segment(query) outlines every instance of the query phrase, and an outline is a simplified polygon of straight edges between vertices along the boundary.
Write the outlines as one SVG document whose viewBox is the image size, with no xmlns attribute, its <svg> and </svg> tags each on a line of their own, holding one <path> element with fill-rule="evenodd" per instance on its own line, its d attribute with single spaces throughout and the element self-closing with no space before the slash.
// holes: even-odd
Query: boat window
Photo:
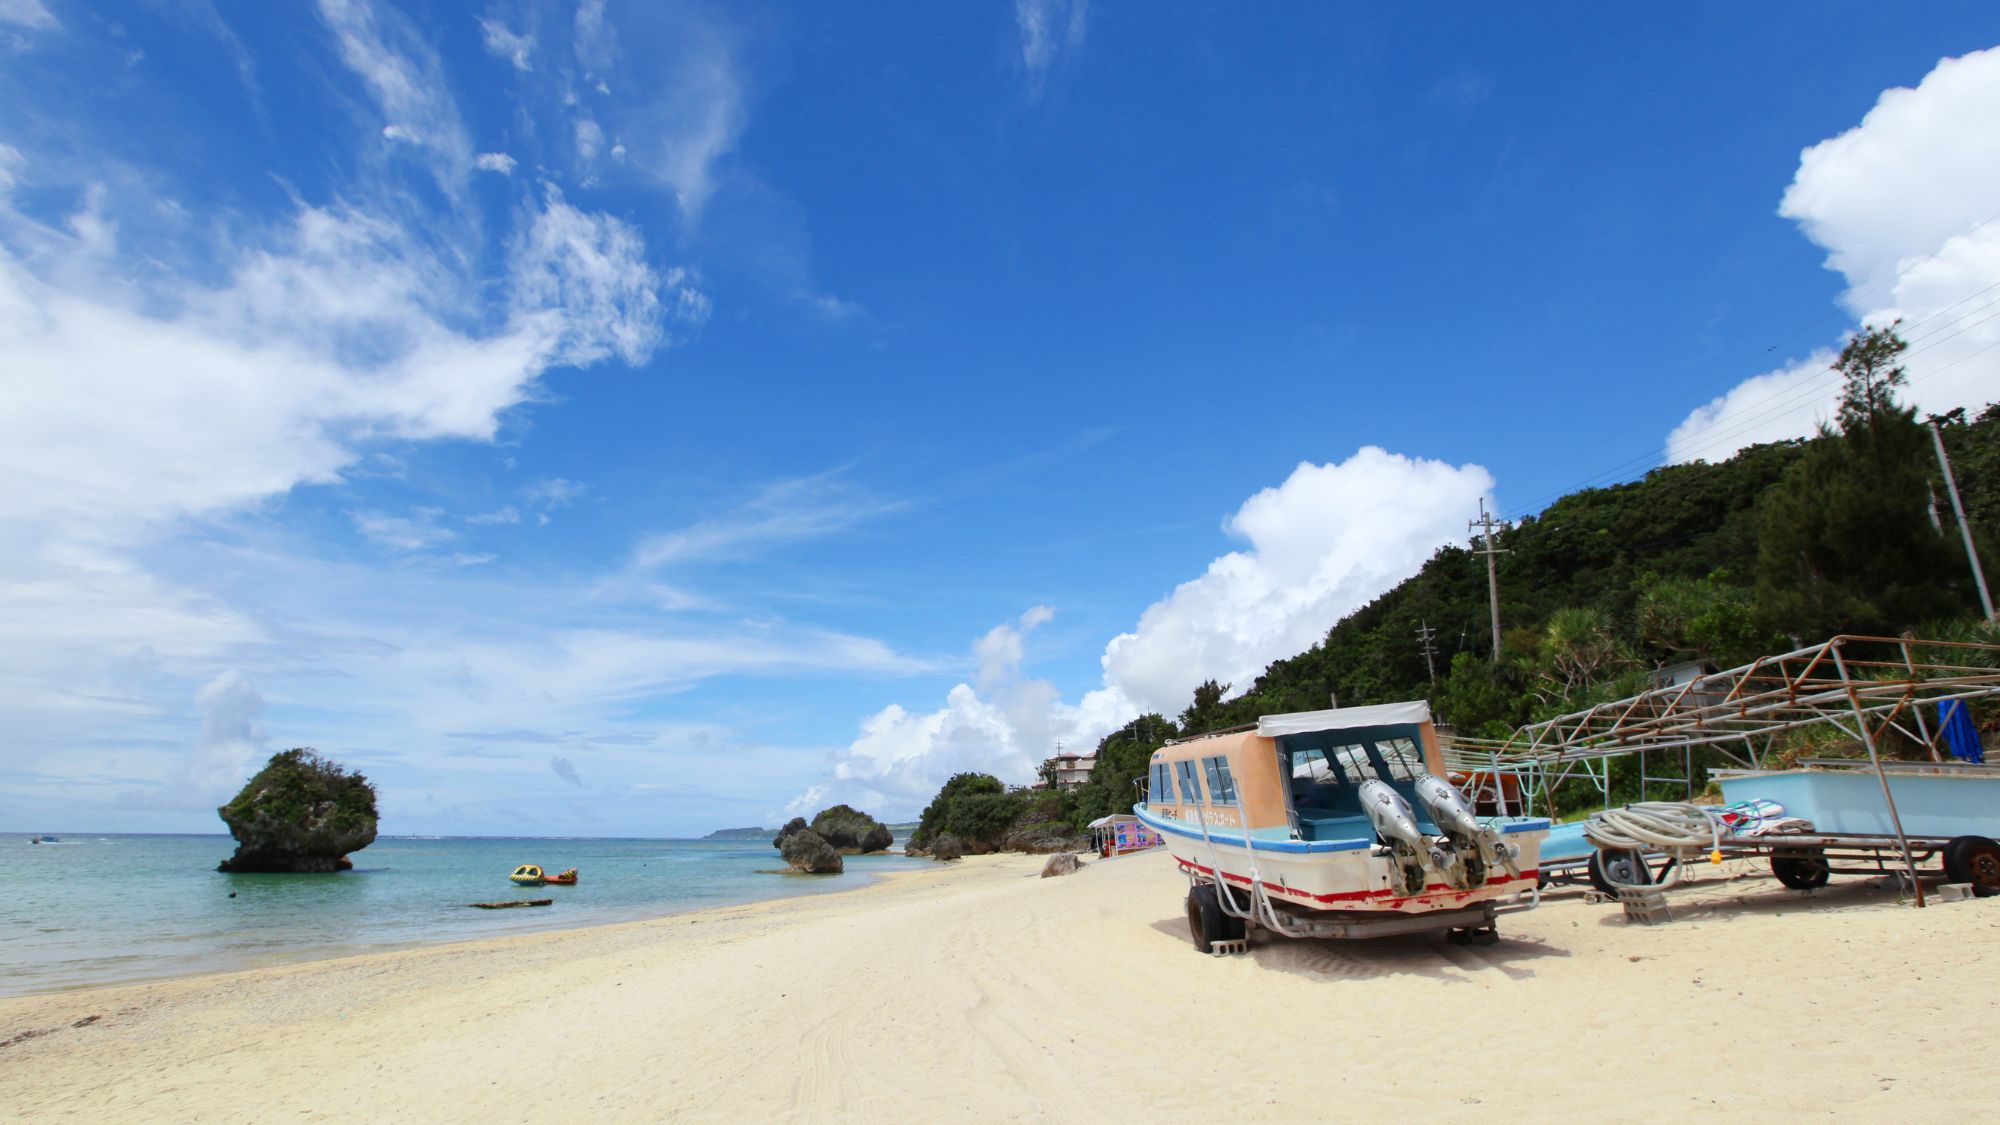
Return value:
<svg viewBox="0 0 2000 1125">
<path fill-rule="evenodd" d="M 1175 800 L 1171 768 L 1168 763 L 1162 762 L 1153 764 L 1150 791 L 1150 800 L 1157 804 L 1174 804 Z"/>
<path fill-rule="evenodd" d="M 1373 779 L 1380 780 L 1373 764 L 1368 757 L 1364 746 L 1358 743 L 1333 747 L 1329 753 L 1330 760 L 1337 764 L 1347 784 L 1358 785 L 1361 781 Z"/>
<path fill-rule="evenodd" d="M 1405 780 L 1421 777 L 1428 772 L 1424 761 L 1423 752 L 1412 739 L 1399 737 L 1379 740 L 1372 745 L 1390 774 L 1388 780 Z"/>
<path fill-rule="evenodd" d="M 1340 777 L 1328 767 L 1325 752 L 1316 747 L 1294 752 L 1292 756 L 1292 776 L 1295 781 L 1308 781 L 1317 786 L 1338 786 Z"/>
<path fill-rule="evenodd" d="M 1194 760 L 1184 760 L 1176 763 L 1184 804 L 1198 805 L 1203 803 L 1197 775 L 1197 766 Z"/>
<path fill-rule="evenodd" d="M 1214 801 L 1219 804 L 1234 804 L 1237 797 L 1227 758 L 1223 756 L 1214 756 L 1204 760 L 1209 790 Z"/>
</svg>

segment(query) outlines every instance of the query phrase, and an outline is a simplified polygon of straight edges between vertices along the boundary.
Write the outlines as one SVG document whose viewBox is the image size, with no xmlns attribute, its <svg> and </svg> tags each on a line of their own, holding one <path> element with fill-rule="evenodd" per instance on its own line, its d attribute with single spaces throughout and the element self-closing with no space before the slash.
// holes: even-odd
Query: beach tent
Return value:
<svg viewBox="0 0 2000 1125">
<path fill-rule="evenodd" d="M 1107 857 L 1153 847 L 1163 842 L 1163 838 L 1131 814 L 1113 814 L 1096 819 L 1089 824 L 1098 853 Z"/>
</svg>

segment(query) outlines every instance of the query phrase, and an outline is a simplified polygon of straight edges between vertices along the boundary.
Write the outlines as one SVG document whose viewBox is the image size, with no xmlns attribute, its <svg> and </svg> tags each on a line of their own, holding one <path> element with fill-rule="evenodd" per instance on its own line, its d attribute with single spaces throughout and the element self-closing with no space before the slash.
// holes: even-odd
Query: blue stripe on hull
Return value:
<svg viewBox="0 0 2000 1125">
<path fill-rule="evenodd" d="M 1205 837 L 1215 843 L 1238 847 L 1251 847 L 1257 851 L 1290 854 L 1314 854 L 1364 850 L 1374 843 L 1369 839 L 1322 841 L 1267 840 L 1251 836 L 1246 846 L 1244 833 L 1228 831 L 1209 826 Z M 1164 819 L 1150 813 L 1145 803 L 1134 805 L 1133 812 L 1146 824 L 1160 831 L 1197 840 L 1205 839 L 1200 827 L 1190 827 L 1177 821 Z"/>
</svg>

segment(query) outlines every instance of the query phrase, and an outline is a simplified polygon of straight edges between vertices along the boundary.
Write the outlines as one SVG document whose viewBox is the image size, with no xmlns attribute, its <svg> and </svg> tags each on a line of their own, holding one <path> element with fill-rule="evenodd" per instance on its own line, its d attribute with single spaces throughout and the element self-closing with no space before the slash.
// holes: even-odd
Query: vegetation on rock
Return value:
<svg viewBox="0 0 2000 1125">
<path fill-rule="evenodd" d="M 374 842 L 378 823 L 375 790 L 363 775 L 351 771 L 305 747 L 277 753 L 218 813 L 239 845 L 234 855 L 221 863 L 218 870 L 236 872 L 332 872 L 340 869 L 345 856 Z"/>
<path fill-rule="evenodd" d="M 810 828 L 836 849 L 847 854 L 861 854 L 884 851 L 893 843 L 891 830 L 868 814 L 856 810 L 845 804 L 839 804 L 822 811 L 813 818 Z"/>
</svg>

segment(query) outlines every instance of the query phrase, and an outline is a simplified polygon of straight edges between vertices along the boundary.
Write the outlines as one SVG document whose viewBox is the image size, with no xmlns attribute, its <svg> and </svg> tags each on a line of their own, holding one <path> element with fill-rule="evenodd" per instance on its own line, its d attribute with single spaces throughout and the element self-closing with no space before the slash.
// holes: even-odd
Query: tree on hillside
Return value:
<svg viewBox="0 0 2000 1125">
<path fill-rule="evenodd" d="M 1191 705 L 1182 712 L 1179 723 L 1180 730 L 1193 735 L 1231 725 L 1225 717 L 1222 702 L 1229 685 L 1219 684 L 1210 678 L 1195 688 Z"/>
<path fill-rule="evenodd" d="M 1133 804 L 1140 799 L 1140 792 L 1134 783 L 1146 775 L 1152 752 L 1180 733 L 1172 722 L 1157 714 L 1148 713 L 1139 717 L 1099 741 L 1092 772 L 1086 783 L 1071 792 L 1071 816 L 1079 829 L 1103 815 L 1129 813 Z"/>
<path fill-rule="evenodd" d="M 1908 347 L 1896 331 L 1898 320 L 1886 327 L 1871 329 L 1850 340 L 1832 368 L 1844 378 L 1838 424 L 1843 432 L 1874 434 L 1886 415 L 1901 408 L 1895 401 L 1895 389 L 1907 383 L 1907 371 L 1895 361 Z"/>
<path fill-rule="evenodd" d="M 1834 367 L 1844 378 L 1838 432 L 1827 428 L 1763 500 L 1756 594 L 1760 616 L 1767 626 L 1803 642 L 1842 632 L 1891 633 L 1929 619 L 1947 616 L 1965 607 L 1962 570 L 1933 519 L 1931 478 L 1935 465 L 1927 432 L 1893 394 L 1905 377 L 1893 360 L 1905 347 L 1892 326 L 1870 331 L 1850 342 Z"/>
<path fill-rule="evenodd" d="M 1756 623 L 1754 595 L 1750 589 L 1732 582 L 1728 571 L 1718 571 L 1700 578 L 1645 576 L 1634 613 L 1640 642 L 1664 659 L 1692 659 L 1722 667 L 1736 666 L 1772 649 L 1774 642 Z"/>
</svg>

